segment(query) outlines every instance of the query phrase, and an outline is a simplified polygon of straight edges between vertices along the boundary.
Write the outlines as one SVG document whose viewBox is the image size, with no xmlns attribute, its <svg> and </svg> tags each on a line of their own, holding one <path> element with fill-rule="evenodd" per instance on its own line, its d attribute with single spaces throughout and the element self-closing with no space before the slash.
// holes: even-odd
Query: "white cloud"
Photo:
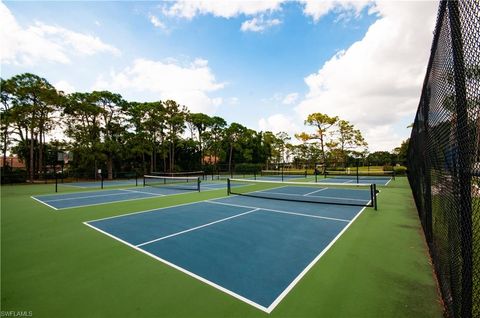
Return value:
<svg viewBox="0 0 480 318">
<path fill-rule="evenodd" d="M 48 25 L 41 22 L 36 22 L 26 28 L 22 28 L 17 22 L 15 18 L 10 11 L 4 4 L 0 2 L 0 38 L 2 43 L 1 47 L 0 56 L 2 63 L 22 65 L 30 65 L 38 63 L 53 62 L 66 64 L 71 62 L 72 55 L 82 55 L 87 56 L 99 53 L 108 53 L 119 56 L 120 52 L 117 48 L 103 42 L 97 37 L 91 35 L 75 32 L 61 27 Z"/>
<path fill-rule="evenodd" d="M 405 139 L 402 135 L 396 132 L 392 126 L 393 125 L 378 125 L 367 128 L 362 131 L 366 140 L 369 142 L 369 152 L 378 151 L 392 151 L 396 147 L 400 146 L 401 142 Z"/>
<path fill-rule="evenodd" d="M 284 98 L 282 102 L 283 104 L 290 105 L 294 103 L 298 100 L 299 94 L 295 92 L 293 93 L 287 94 Z"/>
<path fill-rule="evenodd" d="M 72 93 L 76 91 L 75 87 L 66 81 L 64 80 L 60 80 L 53 85 L 57 90 L 62 91 L 66 94 L 68 94 Z"/>
<path fill-rule="evenodd" d="M 261 101 L 263 103 L 276 103 L 282 101 L 283 97 L 283 95 L 279 93 L 275 93 L 274 95 L 267 98 L 262 98 Z"/>
<path fill-rule="evenodd" d="M 160 22 L 159 18 L 153 15 L 149 15 L 149 19 L 152 24 L 157 28 L 159 28 L 163 30 L 165 30 L 167 29 L 165 24 L 161 21 Z"/>
<path fill-rule="evenodd" d="M 300 0 L 299 2 L 303 4 L 304 8 L 303 11 L 306 16 L 310 16 L 316 22 L 331 11 L 339 12 L 339 18 L 336 20 L 343 19 L 351 17 L 349 16 L 354 16 L 358 17 L 363 9 L 368 6 L 372 4 L 373 1 L 369 0 L 364 1 L 358 0 L 338 1 L 340 0 L 326 0 L 322 1 L 314 0 Z"/>
<path fill-rule="evenodd" d="M 197 15 L 202 15 L 211 14 L 218 17 L 229 18 L 235 17 L 241 14 L 250 15 L 254 15 L 259 13 L 276 11 L 281 9 L 281 4 L 284 0 L 256 1 L 246 1 L 242 0 L 224 1 L 215 1 L 209 0 L 199 1 L 182 0 L 174 2 L 172 5 L 163 8 L 163 14 L 170 16 L 174 16 L 191 19 Z"/>
<path fill-rule="evenodd" d="M 261 32 L 268 28 L 281 24 L 281 21 L 278 19 L 264 19 L 263 15 L 258 16 L 260 17 L 255 17 L 249 20 L 243 22 L 241 26 L 241 30 L 244 32 L 248 31 L 255 32 Z"/>
<path fill-rule="evenodd" d="M 373 150 L 386 143 L 381 141 L 384 136 L 372 131 L 371 127 L 383 126 L 382 132 L 406 130 L 397 123 L 405 116 L 413 116 L 418 104 L 422 82 L 424 77 L 429 55 L 437 7 L 437 2 L 397 2 L 383 1 L 375 4 L 375 10 L 380 14 L 380 18 L 372 24 L 363 38 L 327 61 L 318 72 L 311 74 L 304 79 L 309 91 L 305 99 L 301 101 L 296 109 L 299 115 L 304 119 L 309 113 L 318 112 L 339 116 L 350 121 L 363 131 L 367 131 L 367 139 Z M 389 149 L 394 147 L 399 142 L 391 138 Z"/>
<path fill-rule="evenodd" d="M 197 59 L 188 65 L 183 65 L 172 59 L 165 61 L 155 61 L 144 59 L 136 59 L 131 66 L 125 68 L 119 72 L 112 71 L 108 76 L 100 76 L 94 85 L 93 89 L 106 89 L 118 92 L 125 98 L 132 100 L 145 101 L 172 99 L 176 100 L 178 103 L 186 105 L 192 112 L 204 112 L 209 114 L 213 114 L 218 106 L 224 102 L 221 98 L 210 97 L 209 94 L 223 88 L 225 84 L 217 82 L 213 73 L 208 65 L 208 61 L 201 59 Z"/>
<path fill-rule="evenodd" d="M 293 137 L 295 133 L 301 132 L 302 128 L 297 125 L 293 119 L 289 116 L 284 115 L 279 113 L 280 114 L 275 114 L 266 118 L 261 118 L 258 123 L 259 129 L 263 131 L 271 131 L 274 133 L 282 132 L 286 132 Z"/>
<path fill-rule="evenodd" d="M 187 0 L 177 0 L 168 5 L 163 5 L 162 10 L 164 15 L 172 17 L 179 17 L 188 19 L 192 19 L 198 15 L 205 15 L 210 14 L 216 17 L 229 18 L 236 17 L 240 15 L 251 16 L 256 16 L 251 19 L 244 21 L 241 26 L 241 31 L 261 32 L 268 28 L 283 23 L 278 19 L 264 19 L 262 14 L 271 14 L 282 10 L 282 6 L 287 0 L 253 1 L 237 0 L 230 1 L 218 0 L 201 0 L 197 1 Z M 332 11 L 337 13 L 336 21 L 349 20 L 353 17 L 359 17 L 363 9 L 371 7 L 375 0 L 297 0 L 303 7 L 303 11 L 304 15 L 310 17 L 316 22 L 322 17 Z M 371 14 L 376 10 L 369 10 L 368 13 Z"/>
<path fill-rule="evenodd" d="M 228 104 L 233 105 L 238 105 L 239 103 L 239 98 L 237 97 L 232 97 L 228 99 L 227 102 Z"/>
<path fill-rule="evenodd" d="M 211 14 L 217 17 L 230 18 L 238 16 L 242 14 L 249 16 L 280 11 L 283 3 L 287 2 L 287 0 L 253 1 L 237 0 L 230 1 L 218 0 L 203 0 L 198 1 L 186 0 L 173 1 L 173 4 L 163 7 L 163 13 L 169 16 L 173 16 L 191 19 L 198 15 L 202 15 Z M 303 6 L 303 11 L 306 16 L 310 16 L 316 21 L 331 11 L 337 12 L 343 17 L 347 17 L 351 15 L 358 16 L 363 9 L 373 2 L 373 0 L 298 0 Z"/>
</svg>

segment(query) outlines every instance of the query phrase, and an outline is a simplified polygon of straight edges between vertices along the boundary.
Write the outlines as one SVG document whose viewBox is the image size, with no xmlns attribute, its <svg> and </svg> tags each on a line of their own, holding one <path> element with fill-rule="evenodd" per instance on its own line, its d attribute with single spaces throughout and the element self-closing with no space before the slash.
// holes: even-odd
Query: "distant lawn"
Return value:
<svg viewBox="0 0 480 318">
<path fill-rule="evenodd" d="M 85 226 L 82 222 L 105 217 L 224 196 L 226 190 L 213 191 L 55 211 L 30 199 L 31 195 L 52 193 L 53 185 L 27 185 L 1 186 L 1 311 L 33 311 L 33 317 L 291 317 L 442 317 L 442 311 L 423 236 L 406 178 L 399 177 L 387 187 L 382 187 L 379 199 L 379 210 L 367 209 L 285 298 L 270 315 L 261 311 Z M 61 192 L 75 192 L 82 189 L 62 187 Z"/>
</svg>

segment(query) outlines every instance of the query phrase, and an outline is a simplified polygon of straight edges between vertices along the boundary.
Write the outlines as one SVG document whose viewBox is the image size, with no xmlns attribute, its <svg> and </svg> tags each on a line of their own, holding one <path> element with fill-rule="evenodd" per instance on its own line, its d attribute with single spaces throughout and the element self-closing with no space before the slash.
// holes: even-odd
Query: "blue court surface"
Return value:
<svg viewBox="0 0 480 318">
<path fill-rule="evenodd" d="M 189 193 L 195 192 L 196 191 L 172 187 L 136 187 L 124 189 L 101 190 L 71 193 L 36 196 L 32 196 L 33 199 L 54 209 L 59 210 L 80 207 L 96 205 L 135 200 L 174 195 Z M 205 191 L 223 189 L 227 186 L 223 183 L 207 183 L 201 185 L 201 190 Z"/>
<path fill-rule="evenodd" d="M 340 176 L 336 177 L 335 176 L 331 176 L 326 178 L 320 177 L 318 178 L 318 182 L 325 183 L 336 183 L 349 184 L 353 184 L 357 183 L 357 181 L 356 177 L 349 178 Z M 359 179 L 359 183 L 373 184 L 386 186 L 393 180 L 390 178 L 378 178 L 365 176 L 361 176 Z"/>
<path fill-rule="evenodd" d="M 302 202 L 281 201 L 263 198 L 239 196 L 231 196 L 223 198 L 153 210 L 85 222 L 86 225 L 199 280 L 268 313 L 272 311 L 295 285 L 332 245 L 364 209 L 365 207 L 343 206 Z"/>
<path fill-rule="evenodd" d="M 273 175 L 271 176 L 256 176 L 256 179 L 260 180 L 275 181 L 282 181 L 282 177 L 281 176 Z M 306 177 L 299 175 L 294 175 L 290 176 L 283 176 L 283 180 L 296 181 L 306 181 L 307 179 Z"/>
<path fill-rule="evenodd" d="M 59 185 L 71 187 L 86 188 L 100 188 L 101 186 L 101 181 L 85 181 L 81 182 L 61 183 L 59 181 L 58 185 Z M 123 179 L 121 180 L 104 180 L 103 185 L 105 187 L 122 186 L 126 185 L 130 185 L 131 186 L 136 184 L 136 180 L 134 179 Z M 138 184 L 140 185 L 143 181 L 142 179 L 138 179 Z"/>
</svg>

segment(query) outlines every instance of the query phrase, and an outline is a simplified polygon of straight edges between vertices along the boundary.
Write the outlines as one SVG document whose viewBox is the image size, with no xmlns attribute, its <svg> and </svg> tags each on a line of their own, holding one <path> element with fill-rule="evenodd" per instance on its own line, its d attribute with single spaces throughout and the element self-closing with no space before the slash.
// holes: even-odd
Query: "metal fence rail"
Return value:
<svg viewBox="0 0 480 318">
<path fill-rule="evenodd" d="M 419 105 L 411 135 L 408 153 L 408 175 L 419 214 L 436 272 L 445 306 L 446 314 L 451 317 L 480 317 L 480 59 L 480 2 L 476 0 L 447 1 L 443 0 L 440 4 L 430 58 Z"/>
</svg>

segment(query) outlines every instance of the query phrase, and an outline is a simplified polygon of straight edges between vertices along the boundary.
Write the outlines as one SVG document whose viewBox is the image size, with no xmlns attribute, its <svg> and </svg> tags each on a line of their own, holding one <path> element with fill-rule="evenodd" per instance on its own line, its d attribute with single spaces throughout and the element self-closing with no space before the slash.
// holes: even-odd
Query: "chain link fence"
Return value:
<svg viewBox="0 0 480 318">
<path fill-rule="evenodd" d="M 460 1 L 441 1 L 439 9 L 430 58 L 421 97 L 410 140 L 408 155 L 408 175 L 439 283 L 445 307 L 446 315 L 450 317 L 480 317 L 480 59 L 480 0 L 462 0 Z"/>
</svg>

